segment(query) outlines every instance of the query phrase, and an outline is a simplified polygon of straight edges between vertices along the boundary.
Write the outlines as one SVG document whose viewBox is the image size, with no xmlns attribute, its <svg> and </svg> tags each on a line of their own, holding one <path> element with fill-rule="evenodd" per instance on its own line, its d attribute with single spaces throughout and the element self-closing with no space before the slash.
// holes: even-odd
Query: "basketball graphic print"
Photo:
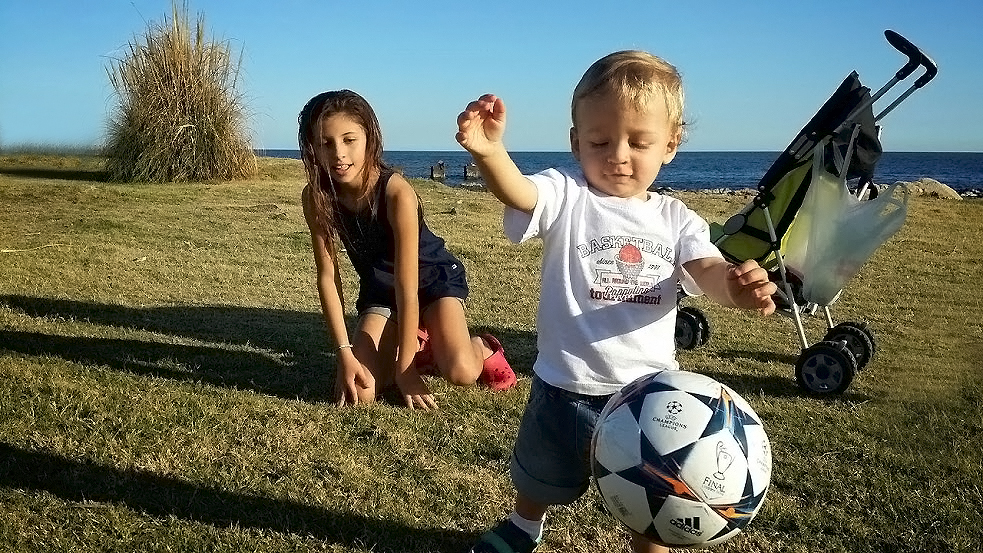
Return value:
<svg viewBox="0 0 983 553">
<path fill-rule="evenodd" d="M 616 259 L 616 264 L 619 270 L 625 279 L 629 281 L 636 281 L 644 264 L 641 252 L 635 245 L 630 243 L 622 246 Z"/>
</svg>

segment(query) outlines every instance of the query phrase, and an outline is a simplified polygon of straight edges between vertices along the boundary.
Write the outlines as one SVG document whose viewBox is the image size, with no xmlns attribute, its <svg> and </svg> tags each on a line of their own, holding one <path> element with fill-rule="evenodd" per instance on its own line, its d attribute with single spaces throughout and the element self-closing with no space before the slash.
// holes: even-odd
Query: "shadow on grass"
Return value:
<svg viewBox="0 0 983 553">
<path fill-rule="evenodd" d="M 14 295 L 0 296 L 0 304 L 34 317 L 83 321 L 100 326 L 145 331 L 166 335 L 165 341 L 53 335 L 26 331 L 0 330 L 0 348 L 30 356 L 53 356 L 82 364 L 107 366 L 120 371 L 250 390 L 279 397 L 312 401 L 329 401 L 333 392 L 335 359 L 326 349 L 327 342 L 321 313 L 279 309 L 232 306 L 178 306 L 136 307 Z M 491 331 L 505 344 L 513 368 L 531 368 L 535 353 L 535 336 L 528 333 Z M 172 343 L 197 341 L 206 343 Z"/>
<path fill-rule="evenodd" d="M 0 174 L 4 174 L 12 176 L 31 178 L 76 181 L 99 182 L 108 182 L 108 172 L 104 170 L 68 169 L 42 168 L 22 168 L 0 167 Z"/>
<path fill-rule="evenodd" d="M 823 399 L 846 401 L 865 401 L 870 399 L 868 395 L 852 392 L 849 387 L 843 394 L 832 394 L 825 396 L 813 394 L 803 389 L 796 383 L 795 365 L 798 360 L 798 356 L 782 353 L 754 351 L 724 350 L 718 353 L 721 358 L 730 359 L 751 359 L 760 363 L 778 362 L 787 365 L 788 377 L 777 377 L 772 375 L 752 376 L 738 376 L 714 372 L 710 367 L 700 367 L 699 372 L 708 376 L 730 387 L 743 396 L 749 397 L 760 394 L 775 398 L 800 398 Z M 862 373 L 858 373 L 855 378 L 860 378 Z"/>
<path fill-rule="evenodd" d="M 287 500 L 249 495 L 200 486 L 178 479 L 137 470 L 122 470 L 67 458 L 49 453 L 25 450 L 0 441 L 0 486 L 19 490 L 48 493 L 67 501 L 117 504 L 150 517 L 166 518 L 171 516 L 220 528 L 234 526 L 306 536 L 353 548 L 369 547 L 380 552 L 422 552 L 463 550 L 477 535 L 435 528 L 417 528 L 391 521 L 374 519 L 351 512 L 328 510 Z"/>
<path fill-rule="evenodd" d="M 328 352 L 323 320 L 320 313 L 236 306 L 182 306 L 136 307 L 14 295 L 0 296 L 0 303 L 33 317 L 72 319 L 102 326 L 147 331 L 169 336 L 171 340 L 204 341 L 208 344 L 173 343 L 117 338 L 64 336 L 12 330 L 0 330 L 0 349 L 33 356 L 53 356 L 81 364 L 108 366 L 119 371 L 253 391 L 278 397 L 311 401 L 331 401 L 333 392 L 335 360 Z M 725 350 L 718 354 L 723 359 L 750 359 L 763 364 L 773 362 L 787 365 L 788 377 L 777 377 L 772 375 L 735 377 L 714 372 L 711 366 L 695 369 L 729 386 L 742 395 L 764 394 L 771 397 L 817 397 L 800 388 L 794 381 L 796 356 L 785 353 L 761 351 Z M 474 332 L 492 332 L 504 344 L 509 362 L 517 372 L 531 377 L 536 354 L 535 333 L 478 327 Z M 830 400 L 862 401 L 870 398 L 847 389 L 847 393 L 829 396 Z"/>
<path fill-rule="evenodd" d="M 297 357 L 280 359 L 274 356 L 252 351 L 240 351 L 215 347 L 154 342 L 139 340 L 53 335 L 31 332 L 0 330 L 0 349 L 31 356 L 52 356 L 83 365 L 106 366 L 122 372 L 249 390 L 290 399 L 324 400 L 328 385 L 314 381 L 313 375 L 320 374 L 312 369 L 306 374 L 299 370 Z"/>
<path fill-rule="evenodd" d="M 746 359 L 753 360 L 760 363 L 766 363 L 773 362 L 787 364 L 793 366 L 797 362 L 798 356 L 786 353 L 766 351 L 728 350 L 724 350 L 719 352 L 720 357 L 728 359 Z"/>
</svg>

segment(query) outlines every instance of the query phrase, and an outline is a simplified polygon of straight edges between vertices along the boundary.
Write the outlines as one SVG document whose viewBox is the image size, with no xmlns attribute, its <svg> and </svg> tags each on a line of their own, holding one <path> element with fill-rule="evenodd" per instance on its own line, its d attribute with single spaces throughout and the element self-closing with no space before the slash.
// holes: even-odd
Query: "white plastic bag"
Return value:
<svg viewBox="0 0 983 553">
<path fill-rule="evenodd" d="M 821 144 L 814 158 L 812 182 L 788 237 L 786 263 L 802 277 L 802 298 L 819 305 L 831 305 L 848 280 L 853 277 L 877 249 L 903 225 L 910 196 L 907 186 L 897 182 L 872 200 L 860 201 L 846 186 L 845 179 L 829 173 L 824 167 Z"/>
</svg>

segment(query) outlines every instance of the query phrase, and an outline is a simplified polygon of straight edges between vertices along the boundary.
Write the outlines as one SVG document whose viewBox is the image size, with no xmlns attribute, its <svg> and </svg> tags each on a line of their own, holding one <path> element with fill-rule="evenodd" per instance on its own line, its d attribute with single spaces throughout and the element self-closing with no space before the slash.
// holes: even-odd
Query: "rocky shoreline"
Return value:
<svg viewBox="0 0 983 553">
<path fill-rule="evenodd" d="M 912 182 L 898 181 L 907 186 L 913 196 L 924 196 L 947 199 L 978 199 L 983 198 L 983 187 L 957 191 L 946 185 L 934 179 L 928 178 L 923 178 Z M 724 188 L 693 190 L 691 191 L 713 195 L 754 196 L 757 190 L 753 188 L 732 189 Z M 669 187 L 660 187 L 655 190 L 666 195 L 684 191 L 676 190 Z M 889 185 L 885 184 L 874 184 L 880 192 L 887 189 Z"/>
</svg>

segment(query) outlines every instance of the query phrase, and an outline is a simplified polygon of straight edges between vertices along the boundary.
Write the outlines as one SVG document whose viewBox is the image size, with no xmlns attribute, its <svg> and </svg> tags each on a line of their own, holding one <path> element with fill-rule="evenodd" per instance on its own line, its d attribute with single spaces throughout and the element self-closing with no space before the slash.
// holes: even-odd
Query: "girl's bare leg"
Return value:
<svg viewBox="0 0 983 553">
<path fill-rule="evenodd" d="M 444 378 L 455 385 L 465 386 L 473 384 L 481 373 L 483 360 L 493 352 L 480 337 L 470 335 L 467 325 L 463 305 L 459 299 L 451 297 L 444 297 L 428 306 L 422 316 L 424 328 L 429 332 L 434 361 Z"/>
<path fill-rule="evenodd" d="M 379 392 L 393 383 L 397 342 L 396 324 L 385 316 L 375 313 L 366 313 L 359 318 L 358 326 L 352 338 L 353 351 L 356 357 L 374 378 L 374 385 L 358 391 L 359 403 L 370 403 L 374 402 Z"/>
</svg>

